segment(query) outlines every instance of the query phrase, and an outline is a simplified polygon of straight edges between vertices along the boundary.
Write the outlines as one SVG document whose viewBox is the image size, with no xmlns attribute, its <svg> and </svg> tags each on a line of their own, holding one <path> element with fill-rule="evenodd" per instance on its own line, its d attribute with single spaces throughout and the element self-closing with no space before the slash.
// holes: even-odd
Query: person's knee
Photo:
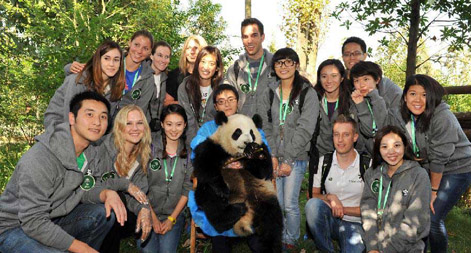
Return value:
<svg viewBox="0 0 471 253">
<path fill-rule="evenodd" d="M 109 217 L 106 217 L 106 210 L 103 204 L 96 204 L 92 206 L 93 211 L 93 215 L 96 221 L 95 226 L 104 228 L 109 229 L 112 227 L 116 220 L 116 217 L 113 211 L 111 211 Z"/>
<path fill-rule="evenodd" d="M 320 219 L 323 217 L 326 209 L 325 207 L 326 205 L 323 201 L 317 198 L 311 198 L 306 204 L 305 208 L 306 218 L 308 222 L 315 222 L 315 220 Z"/>
</svg>

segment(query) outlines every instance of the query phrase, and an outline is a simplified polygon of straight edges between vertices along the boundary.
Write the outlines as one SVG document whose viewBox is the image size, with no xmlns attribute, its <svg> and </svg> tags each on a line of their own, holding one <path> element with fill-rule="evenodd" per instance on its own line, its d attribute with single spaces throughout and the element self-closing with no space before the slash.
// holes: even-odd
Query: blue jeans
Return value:
<svg viewBox="0 0 471 253">
<path fill-rule="evenodd" d="M 310 232 L 313 236 L 316 247 L 323 252 L 334 252 L 334 248 L 332 240 L 333 239 L 338 241 L 342 252 L 348 253 L 353 252 L 353 253 L 357 252 L 361 253 L 365 248 L 362 239 L 362 230 L 361 223 L 350 222 L 337 218 L 333 217 L 331 208 L 323 201 L 317 198 L 312 198 L 307 203 L 305 208 L 306 218 Z"/>
<path fill-rule="evenodd" d="M 289 244 L 295 244 L 300 235 L 300 220 L 299 197 L 301 185 L 307 165 L 307 161 L 297 160 L 295 162 L 290 175 L 286 177 L 278 177 L 276 180 L 277 195 L 280 206 L 284 214 L 283 242 Z"/>
<path fill-rule="evenodd" d="M 434 204 L 435 215 L 431 211 L 431 224 L 429 236 L 431 252 L 447 252 L 448 239 L 445 224 L 445 219 L 448 213 L 458 201 L 463 194 L 468 188 L 471 183 L 471 172 L 466 173 L 443 175 L 440 184 Z"/>
<path fill-rule="evenodd" d="M 95 249 L 98 250 L 104 238 L 115 222 L 115 217 L 113 213 L 107 220 L 105 216 L 105 209 L 103 204 L 78 204 L 68 215 L 51 220 L 56 224 L 59 225 L 62 229 L 76 239 L 86 243 Z M 21 227 L 8 230 L 0 235 L 0 252 L 14 252 L 23 253 L 37 252 L 41 253 L 52 252 L 65 252 L 63 251 L 46 246 L 25 234 Z"/>
<path fill-rule="evenodd" d="M 139 250 L 139 252 L 150 253 L 158 252 L 161 253 L 173 253 L 177 252 L 177 248 L 180 240 L 181 233 L 185 223 L 185 219 L 182 213 L 177 217 L 176 224 L 172 228 L 172 229 L 165 234 L 157 234 L 152 230 L 148 238 L 143 244 L 140 239 L 136 240 L 137 247 Z"/>
</svg>

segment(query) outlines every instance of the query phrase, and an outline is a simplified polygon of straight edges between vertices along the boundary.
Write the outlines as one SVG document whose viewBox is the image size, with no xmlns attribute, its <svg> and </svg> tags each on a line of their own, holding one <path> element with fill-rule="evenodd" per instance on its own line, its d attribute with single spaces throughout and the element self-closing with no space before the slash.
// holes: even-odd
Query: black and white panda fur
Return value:
<svg viewBox="0 0 471 253">
<path fill-rule="evenodd" d="M 260 133 L 257 128 L 261 128 L 261 119 L 258 115 L 254 116 L 254 121 L 245 115 L 237 114 L 227 117 L 221 112 L 216 117 L 217 131 L 195 149 L 194 174 L 198 181 L 195 193 L 195 199 L 197 204 L 205 213 L 208 219 L 215 229 L 220 232 L 233 228 L 235 233 L 241 236 L 246 236 L 256 233 L 259 237 L 262 252 L 281 252 L 281 242 L 283 222 L 281 211 L 274 187 L 271 181 L 273 169 L 270 155 L 266 146 L 262 141 Z M 225 165 L 230 158 L 245 156 L 239 160 L 243 169 L 229 169 Z M 252 152 L 261 148 L 260 152 Z"/>
</svg>

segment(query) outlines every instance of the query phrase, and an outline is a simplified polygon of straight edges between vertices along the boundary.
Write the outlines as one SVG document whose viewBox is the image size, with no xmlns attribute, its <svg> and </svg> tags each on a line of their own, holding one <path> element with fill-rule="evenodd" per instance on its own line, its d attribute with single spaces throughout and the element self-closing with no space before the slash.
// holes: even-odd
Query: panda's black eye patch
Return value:
<svg viewBox="0 0 471 253">
<path fill-rule="evenodd" d="M 235 140 L 236 140 L 241 136 L 242 132 L 242 130 L 238 128 L 239 129 L 236 129 L 232 135 L 232 139 Z"/>
<path fill-rule="evenodd" d="M 253 131 L 254 130 L 250 130 L 250 133 L 253 141 L 257 140 L 255 139 L 255 135 Z"/>
</svg>

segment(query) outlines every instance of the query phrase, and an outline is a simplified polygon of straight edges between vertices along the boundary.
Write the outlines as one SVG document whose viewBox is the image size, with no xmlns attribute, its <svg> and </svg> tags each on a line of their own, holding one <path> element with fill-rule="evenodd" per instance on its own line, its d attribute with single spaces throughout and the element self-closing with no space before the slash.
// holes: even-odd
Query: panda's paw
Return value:
<svg viewBox="0 0 471 253">
<path fill-rule="evenodd" d="M 234 224 L 233 228 L 235 233 L 240 236 L 247 236 L 251 235 L 255 232 L 254 231 L 252 227 L 253 223 L 253 217 L 254 213 L 252 209 L 249 209 L 243 217 L 238 221 Z"/>
</svg>

